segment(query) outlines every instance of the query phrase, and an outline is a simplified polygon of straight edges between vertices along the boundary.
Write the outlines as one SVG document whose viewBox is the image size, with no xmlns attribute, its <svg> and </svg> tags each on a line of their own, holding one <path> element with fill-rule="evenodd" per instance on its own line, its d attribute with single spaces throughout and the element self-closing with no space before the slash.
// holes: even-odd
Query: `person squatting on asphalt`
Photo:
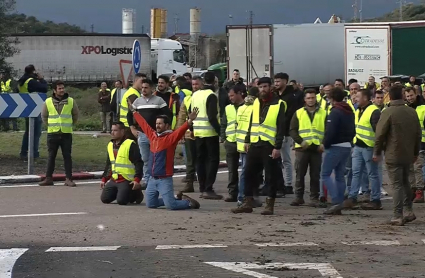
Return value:
<svg viewBox="0 0 425 278">
<path fill-rule="evenodd" d="M 111 128 L 111 135 L 112 139 L 107 146 L 107 157 L 105 169 L 102 177 L 101 186 L 102 190 L 101 199 L 102 202 L 108 204 L 116 200 L 119 205 L 126 205 L 129 203 L 135 203 L 140 204 L 143 200 L 143 195 L 140 182 L 141 182 L 143 168 L 143 164 L 137 143 L 133 140 L 125 138 L 125 125 L 121 122 L 114 122 Z"/>
<path fill-rule="evenodd" d="M 189 120 L 175 131 L 171 130 L 172 119 L 162 114 L 156 117 L 156 126 L 154 130 L 141 115 L 138 111 L 133 113 L 134 118 L 150 142 L 150 153 L 148 165 L 149 177 L 146 192 L 146 206 L 149 208 L 157 208 L 163 206 L 171 210 L 197 209 L 201 206 L 197 201 L 181 193 L 174 197 L 173 177 L 174 171 L 174 159 L 176 146 L 182 138 L 189 127 L 197 117 L 198 109 L 194 107 L 189 116 Z"/>
</svg>

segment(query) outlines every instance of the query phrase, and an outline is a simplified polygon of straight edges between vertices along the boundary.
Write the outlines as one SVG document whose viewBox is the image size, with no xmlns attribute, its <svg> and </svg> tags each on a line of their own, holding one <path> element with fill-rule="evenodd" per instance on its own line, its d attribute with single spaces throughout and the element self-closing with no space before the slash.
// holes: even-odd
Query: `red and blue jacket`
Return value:
<svg viewBox="0 0 425 278">
<path fill-rule="evenodd" d="M 138 112 L 134 112 L 133 116 L 136 121 L 144 133 L 148 138 L 150 142 L 150 154 L 148 166 L 150 176 L 157 178 L 161 178 L 172 177 L 174 172 L 174 164 L 175 150 L 177 145 L 189 127 L 187 122 L 174 131 L 169 130 L 159 134 L 154 130 Z"/>
</svg>

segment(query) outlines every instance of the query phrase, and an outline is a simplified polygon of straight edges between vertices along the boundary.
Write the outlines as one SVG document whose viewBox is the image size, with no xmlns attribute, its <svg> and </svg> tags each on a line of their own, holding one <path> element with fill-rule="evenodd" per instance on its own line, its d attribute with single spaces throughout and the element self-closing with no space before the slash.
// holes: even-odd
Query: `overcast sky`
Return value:
<svg viewBox="0 0 425 278">
<path fill-rule="evenodd" d="M 247 24 L 249 15 L 247 11 L 254 11 L 254 24 L 268 24 L 313 23 L 318 16 L 323 22 L 329 20 L 332 14 L 342 15 L 344 19 L 349 20 L 353 17 L 353 0 L 228 0 L 110 0 L 39 0 L 35 1 L 25 0 L 17 0 L 16 12 L 32 15 L 43 21 L 50 20 L 57 22 L 65 22 L 78 25 L 89 30 L 92 23 L 96 32 L 121 33 L 122 27 L 121 8 L 132 8 L 137 10 L 137 31 L 141 33 L 143 25 L 146 33 L 150 24 L 150 9 L 154 7 L 168 9 L 168 33 L 173 33 L 175 28 L 175 14 L 179 17 L 178 26 L 178 33 L 184 33 L 189 32 L 189 10 L 196 6 L 201 9 L 202 32 L 210 34 L 215 33 L 221 33 L 225 31 L 225 25 L 230 23 L 229 14 L 233 17 L 232 24 Z M 398 7 L 397 0 L 363 0 L 363 18 L 369 18 L 376 17 L 393 10 Z M 407 2 L 417 3 L 421 0 L 412 0 Z"/>
</svg>

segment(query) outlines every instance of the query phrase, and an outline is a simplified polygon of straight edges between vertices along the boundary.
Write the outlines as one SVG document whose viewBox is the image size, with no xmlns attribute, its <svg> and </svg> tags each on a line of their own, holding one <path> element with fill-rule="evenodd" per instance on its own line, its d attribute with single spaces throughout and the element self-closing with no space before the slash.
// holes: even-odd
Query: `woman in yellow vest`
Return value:
<svg viewBox="0 0 425 278">
<path fill-rule="evenodd" d="M 41 116 L 43 121 L 47 126 L 47 142 L 49 154 L 47 165 L 46 178 L 38 185 L 43 186 L 53 185 L 53 173 L 55 169 L 55 162 L 59 146 L 61 149 L 64 160 L 66 178 L 65 185 L 72 187 L 76 186 L 72 179 L 72 156 L 71 158 L 73 125 L 75 125 L 78 119 L 78 107 L 74 99 L 70 97 L 65 91 L 65 87 L 63 81 L 56 81 L 53 86 L 53 96 L 47 99 L 42 109 Z"/>
</svg>

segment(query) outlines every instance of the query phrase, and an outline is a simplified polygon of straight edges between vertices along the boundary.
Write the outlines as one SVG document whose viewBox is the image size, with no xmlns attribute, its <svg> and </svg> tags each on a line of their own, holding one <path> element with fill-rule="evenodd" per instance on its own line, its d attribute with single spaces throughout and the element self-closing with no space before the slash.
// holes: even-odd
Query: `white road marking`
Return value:
<svg viewBox="0 0 425 278">
<path fill-rule="evenodd" d="M 343 278 L 338 272 L 331 264 L 327 263 L 269 263 L 263 264 L 257 263 L 235 262 L 204 262 L 207 264 L 225 269 L 231 271 L 257 278 L 278 278 L 278 277 L 256 272 L 251 270 L 275 270 L 277 271 L 285 269 L 300 270 L 318 270 L 323 277 L 336 278 Z"/>
<path fill-rule="evenodd" d="M 76 212 L 72 213 L 54 213 L 36 214 L 30 214 L 12 215 L 0 215 L 0 218 L 11 218 L 26 217 L 30 217 L 47 216 L 57 216 L 74 215 L 83 215 L 88 214 L 85 212 Z"/>
<path fill-rule="evenodd" d="M 302 246 L 318 246 L 318 244 L 311 242 L 298 242 L 294 243 L 263 243 L 255 244 L 256 246 L 263 247 L 285 247 Z"/>
<path fill-rule="evenodd" d="M 177 249 L 183 249 L 202 248 L 224 248 L 228 247 L 227 245 L 217 244 L 214 244 L 210 245 L 159 245 L 154 249 L 158 250 L 162 250 Z"/>
<path fill-rule="evenodd" d="M 0 249 L 0 278 L 10 278 L 12 277 L 12 273 L 13 267 L 15 263 L 28 249 L 26 248 L 14 248 L 10 249 Z"/>
<path fill-rule="evenodd" d="M 32 187 L 39 187 L 39 185 L 37 184 L 31 183 L 33 184 L 28 184 L 10 185 L 4 185 L 6 186 L 0 185 L 0 189 L 7 188 L 13 188 Z M 77 185 L 92 184 L 100 184 L 100 179 L 93 181 L 86 181 L 76 182 Z M 177 174 L 173 175 L 173 178 L 185 177 L 187 175 L 185 174 Z M 221 174 L 228 173 L 227 169 L 226 171 L 221 171 L 217 172 L 217 174 Z M 54 183 L 61 183 L 61 181 L 57 181 Z"/>
<path fill-rule="evenodd" d="M 345 242 L 341 242 L 342 244 L 347 245 L 370 245 L 387 246 L 400 245 L 400 242 L 397 240 L 382 240 L 380 241 L 361 241 Z"/>
<path fill-rule="evenodd" d="M 46 250 L 45 252 L 78 252 L 97 251 L 115 251 L 121 247 L 122 246 L 99 246 L 97 247 L 52 247 Z"/>
</svg>

